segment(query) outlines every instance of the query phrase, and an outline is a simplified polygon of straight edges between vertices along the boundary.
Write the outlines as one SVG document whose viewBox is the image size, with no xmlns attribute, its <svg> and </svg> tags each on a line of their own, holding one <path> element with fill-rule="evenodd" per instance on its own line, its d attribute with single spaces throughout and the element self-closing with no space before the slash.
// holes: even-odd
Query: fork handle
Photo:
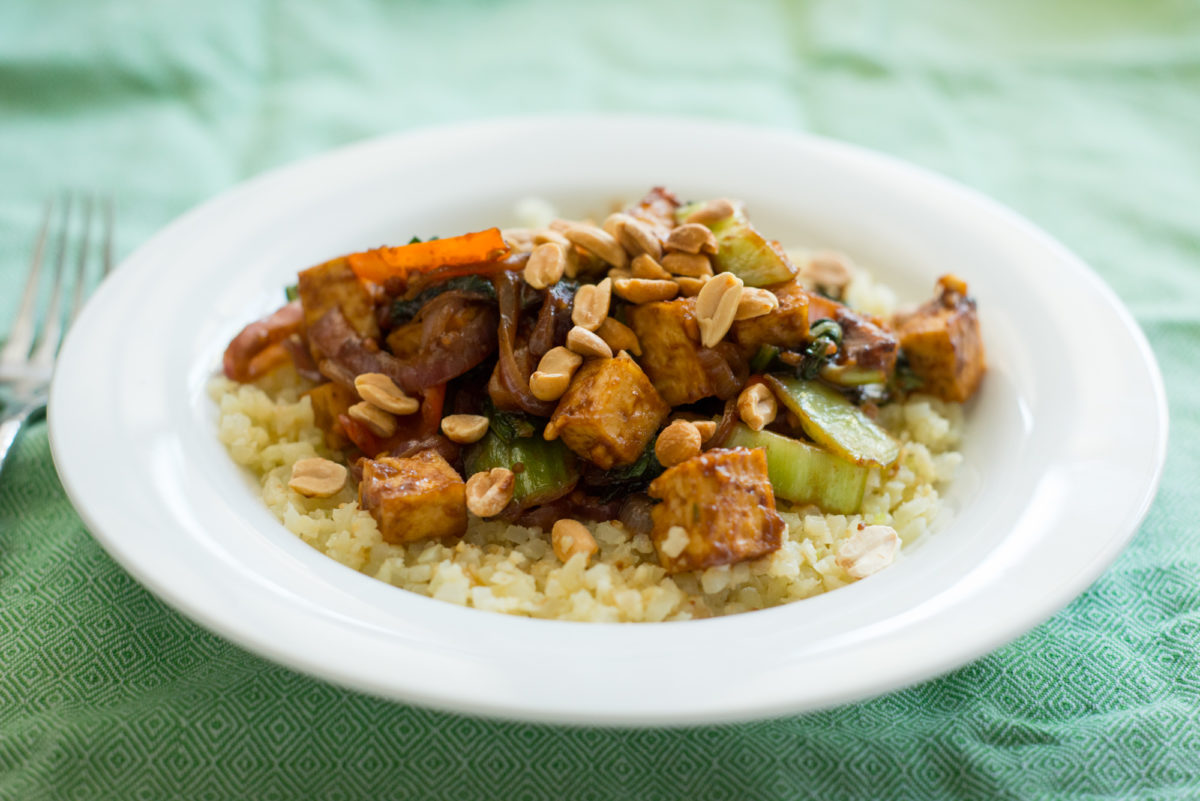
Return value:
<svg viewBox="0 0 1200 801">
<path fill-rule="evenodd" d="M 5 463 L 18 435 L 25 424 L 34 414 L 44 408 L 44 402 L 35 402 L 21 405 L 14 411 L 6 414 L 0 425 L 0 474 L 3 473 Z"/>
</svg>

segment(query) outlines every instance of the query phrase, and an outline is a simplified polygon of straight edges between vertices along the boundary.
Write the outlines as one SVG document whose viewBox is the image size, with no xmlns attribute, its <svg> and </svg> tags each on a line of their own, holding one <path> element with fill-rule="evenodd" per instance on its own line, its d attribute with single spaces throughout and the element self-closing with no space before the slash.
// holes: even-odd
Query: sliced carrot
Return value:
<svg viewBox="0 0 1200 801">
<path fill-rule="evenodd" d="M 397 247 L 384 247 L 352 254 L 347 257 L 350 267 L 360 279 L 381 284 L 389 278 L 406 279 L 410 272 L 423 272 L 448 267 L 457 267 L 498 261 L 508 255 L 509 251 L 497 227 L 450 238 L 419 242 Z"/>
</svg>

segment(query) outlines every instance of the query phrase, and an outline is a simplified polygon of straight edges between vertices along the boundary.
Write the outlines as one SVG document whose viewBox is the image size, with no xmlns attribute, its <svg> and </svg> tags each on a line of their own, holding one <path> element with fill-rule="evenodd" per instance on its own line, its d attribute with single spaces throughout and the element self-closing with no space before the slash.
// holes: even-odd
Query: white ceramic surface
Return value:
<svg viewBox="0 0 1200 801">
<path fill-rule="evenodd" d="M 139 581 L 197 622 L 267 658 L 368 693 L 462 712 L 568 723 L 669 724 L 727 721 L 785 714 L 860 699 L 934 676 L 990 651 L 1041 622 L 1089 586 L 1131 538 L 1155 493 L 1164 460 L 1168 416 L 1159 372 L 1144 337 L 1113 293 L 1077 258 L 1022 218 L 970 190 L 890 158 L 820 138 L 692 120 L 598 117 L 496 120 L 382 138 L 338 150 L 259 177 L 189 212 L 135 252 L 93 297 L 65 343 L 53 387 L 49 417 L 54 458 L 67 491 L 96 538 Z M 685 623 L 630 625 L 545 622 L 481 612 L 427 599 L 359 575 L 307 547 L 271 517 L 215 438 L 215 409 L 204 391 L 226 343 L 244 324 L 275 307 L 298 269 L 353 249 L 510 223 L 514 199 L 541 195 L 570 215 L 606 209 L 610 200 L 633 197 L 658 183 L 688 198 L 722 195 L 743 198 L 760 228 L 783 241 L 844 249 L 910 301 L 929 297 L 936 275 L 952 271 L 967 279 L 979 302 L 991 369 L 969 411 L 963 472 L 949 494 L 956 516 L 881 575 L 816 598 L 747 615 Z"/>
</svg>

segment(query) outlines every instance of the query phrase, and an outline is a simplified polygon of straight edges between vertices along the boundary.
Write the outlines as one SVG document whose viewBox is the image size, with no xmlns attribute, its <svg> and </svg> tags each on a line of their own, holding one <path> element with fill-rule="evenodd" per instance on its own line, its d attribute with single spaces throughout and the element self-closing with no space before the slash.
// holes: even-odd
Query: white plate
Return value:
<svg viewBox="0 0 1200 801">
<path fill-rule="evenodd" d="M 939 674 L 1000 646 L 1047 618 L 1088 586 L 1131 538 L 1155 493 L 1164 459 L 1167 415 L 1161 377 L 1144 337 L 1113 293 L 1077 258 L 1025 220 L 970 190 L 882 155 L 808 136 L 688 120 L 569 116 L 492 121 L 388 137 L 338 150 L 251 180 L 185 215 L 134 253 L 92 299 L 65 343 L 52 391 L 49 419 L 55 462 L 72 501 L 103 546 L 144 585 L 204 626 L 270 659 L 350 687 L 400 700 L 471 713 L 570 723 L 671 724 L 746 719 L 802 711 L 859 699 Z M 228 339 L 246 323 L 276 306 L 298 269 L 358 248 L 510 222 L 515 198 L 547 197 L 569 216 L 607 207 L 608 201 L 635 195 L 660 183 L 688 198 L 722 195 L 743 198 L 762 229 L 787 243 L 811 243 L 845 250 L 912 301 L 929 296 L 936 276 L 951 270 L 967 280 L 978 299 L 991 369 L 968 417 L 964 473 L 949 492 L 957 516 L 883 574 L 816 598 L 752 614 L 687 623 L 630 625 L 547 622 L 480 612 L 410 594 L 352 571 L 304 545 L 271 517 L 215 438 L 215 411 L 204 390 Z"/>
</svg>

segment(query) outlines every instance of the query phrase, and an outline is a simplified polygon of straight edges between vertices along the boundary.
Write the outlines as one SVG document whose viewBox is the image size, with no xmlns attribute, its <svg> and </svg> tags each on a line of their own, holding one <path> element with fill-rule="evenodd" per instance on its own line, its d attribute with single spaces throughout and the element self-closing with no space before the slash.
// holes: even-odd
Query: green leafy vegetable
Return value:
<svg viewBox="0 0 1200 801">
<path fill-rule="evenodd" d="M 764 378 L 785 406 L 799 417 L 804 433 L 831 452 L 855 464 L 889 466 L 899 458 L 899 445 L 885 430 L 872 420 L 857 406 L 836 390 L 817 381 L 807 381 L 788 376 L 769 375 Z"/>
<path fill-rule="evenodd" d="M 490 281 L 480 276 L 473 275 L 452 278 L 440 284 L 430 287 L 411 299 L 406 300 L 402 299 L 394 301 L 390 312 L 391 322 L 394 327 L 410 321 L 419 312 L 421 308 L 433 298 L 446 291 L 459 290 L 481 295 L 494 300 L 496 296 L 494 287 Z"/>
<path fill-rule="evenodd" d="M 756 373 L 765 371 L 773 360 L 777 357 L 780 352 L 780 348 L 773 345 L 765 344 L 760 346 L 756 353 L 749 363 L 750 370 Z"/>
<path fill-rule="evenodd" d="M 756 432 L 740 423 L 735 426 L 727 443 L 728 447 L 762 448 L 766 453 L 769 477 L 776 496 L 795 503 L 814 503 L 827 513 L 838 514 L 853 514 L 860 511 L 869 473 L 868 467 L 851 463 L 831 453 L 801 441 L 765 430 Z"/>
<path fill-rule="evenodd" d="M 298 283 L 285 287 L 285 297 L 288 302 L 292 302 L 298 299 Z"/>
<path fill-rule="evenodd" d="M 804 356 L 796 371 L 797 377 L 809 380 L 815 378 L 826 364 L 837 354 L 843 339 L 843 330 L 837 322 L 828 318 L 822 318 L 811 324 L 809 333 L 811 342 L 804 352 Z"/>
<path fill-rule="evenodd" d="M 466 475 L 470 475 L 497 467 L 507 468 L 514 471 L 514 488 L 513 501 L 522 507 L 531 507 L 560 497 L 573 489 L 579 478 L 574 454 L 558 440 L 546 441 L 539 436 L 517 437 L 507 441 L 495 430 L 489 430 L 488 434 L 470 450 L 465 460 Z"/>
</svg>

